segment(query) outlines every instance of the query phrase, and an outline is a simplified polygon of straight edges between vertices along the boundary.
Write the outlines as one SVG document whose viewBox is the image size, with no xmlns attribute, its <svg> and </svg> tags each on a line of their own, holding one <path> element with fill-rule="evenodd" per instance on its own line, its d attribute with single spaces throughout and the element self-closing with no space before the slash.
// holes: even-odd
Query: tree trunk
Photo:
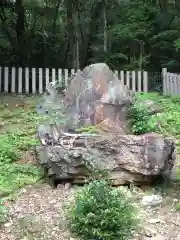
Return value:
<svg viewBox="0 0 180 240">
<path fill-rule="evenodd" d="M 54 16 L 53 25 L 53 33 L 57 32 L 56 31 L 56 27 L 58 15 L 59 8 L 60 6 L 61 0 L 57 0 L 57 3 Z"/>
<path fill-rule="evenodd" d="M 93 7 L 91 14 L 91 20 L 89 26 L 89 32 L 86 38 L 84 38 L 83 46 L 84 46 L 83 50 L 82 51 L 80 62 L 80 67 L 83 68 L 88 65 L 88 61 L 90 57 L 91 59 L 92 53 L 91 46 L 93 39 L 94 36 L 96 32 L 97 22 L 96 20 L 100 14 L 102 8 L 102 2 L 97 2 L 95 7 Z"/>
<path fill-rule="evenodd" d="M 159 5 L 162 12 L 166 12 L 168 9 L 168 0 L 159 0 Z"/>
<path fill-rule="evenodd" d="M 79 21 L 77 12 L 76 10 L 74 15 L 75 29 L 76 42 L 75 53 L 75 69 L 79 69 L 80 67 L 79 52 L 79 32 L 78 21 Z"/>
<path fill-rule="evenodd" d="M 74 32 L 73 15 L 73 1 L 71 0 L 66 0 L 66 5 L 67 21 L 67 28 L 68 44 L 68 55 L 67 60 L 69 64 L 70 62 L 71 68 L 74 61 L 73 56 L 74 56 L 73 52 L 74 54 Z"/>
<path fill-rule="evenodd" d="M 107 19 L 106 4 L 106 0 L 104 0 L 103 16 L 104 22 L 104 51 L 106 54 L 107 50 Z"/>
<path fill-rule="evenodd" d="M 23 65 L 24 59 L 24 52 L 26 43 L 25 42 L 25 10 L 23 4 L 23 0 L 16 0 L 15 9 L 17 14 L 16 27 L 16 31 L 19 50 L 19 64 L 22 65 Z"/>
</svg>

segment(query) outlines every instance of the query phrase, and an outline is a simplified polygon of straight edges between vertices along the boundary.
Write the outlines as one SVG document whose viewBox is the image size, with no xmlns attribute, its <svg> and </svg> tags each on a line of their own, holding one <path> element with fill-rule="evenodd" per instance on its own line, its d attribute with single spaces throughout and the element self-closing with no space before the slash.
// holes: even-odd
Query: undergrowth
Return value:
<svg viewBox="0 0 180 240">
<path fill-rule="evenodd" d="M 93 181 L 86 185 L 82 188 L 77 193 L 75 197 L 75 201 L 69 205 L 68 212 L 68 216 L 70 228 L 73 233 L 83 240 L 91 239 L 106 240 L 114 240 L 118 239 L 121 240 L 130 239 L 132 231 L 136 229 L 138 221 L 137 220 L 137 214 L 135 206 L 131 203 L 131 198 L 121 190 L 117 188 L 113 188 L 106 183 L 105 179 L 100 181 Z"/>
<path fill-rule="evenodd" d="M 177 138 L 180 138 L 180 97 L 177 97 L 163 96 L 159 94 L 155 93 L 146 93 L 142 94 L 137 94 L 134 106 L 131 108 L 130 112 L 130 116 L 132 128 L 132 132 L 135 134 L 140 134 L 150 132 L 157 132 L 162 133 L 169 136 L 173 136 Z M 154 102 L 155 106 L 159 107 L 160 111 L 156 114 L 152 115 L 150 115 L 147 106 L 142 103 L 147 100 L 149 100 Z"/>
<path fill-rule="evenodd" d="M 36 134 L 36 128 L 39 120 L 40 120 L 33 107 L 31 107 L 28 111 L 18 108 L 13 111 L 9 110 L 1 105 L 0 108 L 0 120 L 3 124 L 0 129 L 0 191 L 0 198 L 12 193 L 21 187 L 28 184 L 32 184 L 40 180 L 42 176 L 41 169 L 25 162 L 20 164 L 17 161 L 22 159 L 23 153 L 32 149 L 38 144 L 35 134 Z"/>
</svg>

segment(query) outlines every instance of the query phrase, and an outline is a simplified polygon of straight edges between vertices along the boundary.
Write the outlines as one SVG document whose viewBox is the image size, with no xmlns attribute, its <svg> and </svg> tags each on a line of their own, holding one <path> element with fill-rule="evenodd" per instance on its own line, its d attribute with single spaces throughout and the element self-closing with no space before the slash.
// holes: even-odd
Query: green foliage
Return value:
<svg viewBox="0 0 180 240">
<path fill-rule="evenodd" d="M 156 123 L 153 118 L 151 118 L 150 114 L 149 116 L 149 112 L 146 106 L 141 101 L 137 100 L 136 100 L 134 105 L 133 105 L 129 111 L 130 125 L 131 123 L 132 129 L 132 133 L 137 134 L 141 134 L 149 132 L 153 132 L 156 131 Z"/>
<path fill-rule="evenodd" d="M 146 133 L 150 131 L 154 131 L 162 134 L 166 136 L 173 136 L 176 140 L 176 153 L 179 154 L 180 152 L 180 97 L 163 96 L 158 94 L 150 93 L 146 93 L 142 94 L 137 94 L 136 97 L 135 103 L 130 112 L 130 121 L 133 133 L 138 134 Z M 160 107 L 161 110 L 158 114 L 150 115 L 147 108 L 143 103 L 143 102 L 149 100 L 153 101 L 156 105 Z M 180 169 L 179 160 L 177 156 L 176 173 L 176 180 L 180 181 Z"/>
<path fill-rule="evenodd" d="M 177 50 L 180 49 L 180 39 L 177 39 L 175 42 L 175 46 Z"/>
<path fill-rule="evenodd" d="M 96 126 L 89 126 L 87 127 L 82 127 L 78 129 L 76 129 L 76 132 L 79 133 L 84 133 L 82 132 L 86 133 L 90 133 L 93 134 L 94 133 L 98 133 L 99 132 Z"/>
<path fill-rule="evenodd" d="M 106 181 L 102 180 L 100 181 L 94 181 L 89 184 L 85 186 L 76 194 L 74 203 L 70 205 L 68 213 L 68 217 L 70 225 L 72 232 L 76 234 L 81 239 L 85 240 L 89 239 L 110 240 L 129 240 L 132 232 L 137 226 L 136 210 L 131 201 L 129 197 L 119 189 L 115 189 L 109 186 Z"/>
<path fill-rule="evenodd" d="M 175 204 L 174 208 L 176 212 L 179 211 L 180 211 L 180 203 L 179 202 Z"/>
<path fill-rule="evenodd" d="M 33 110 L 33 108 L 26 112 L 24 110 L 16 109 L 13 111 L 6 109 L 1 106 L 0 113 L 0 121 L 4 122 L 4 126 L 1 130 L 0 137 L 0 190 L 0 196 L 4 196 L 15 191 L 19 188 L 27 184 L 32 184 L 38 181 L 42 178 L 42 170 L 26 162 L 26 157 L 22 155 L 27 151 L 35 149 L 33 148 L 39 144 L 35 136 L 36 131 L 36 127 L 40 119 Z M 23 163 L 20 164 L 16 161 L 23 159 Z"/>
<path fill-rule="evenodd" d="M 0 11 L 0 63 L 7 65 L 18 65 L 44 67 L 69 68 L 79 67 L 83 67 L 89 63 L 93 63 L 99 61 L 108 63 L 112 67 L 118 69 L 131 69 L 148 68 L 159 69 L 162 63 L 166 63 L 170 61 L 179 59 L 179 32 L 180 16 L 177 9 L 173 5 L 169 3 L 166 11 L 161 9 L 158 1 L 137 0 L 125 1 L 98 1 L 90 0 L 84 1 L 80 0 L 63 2 L 58 2 L 51 0 L 45 2 L 34 0 L 24 0 L 22 2 L 25 12 L 21 11 L 21 3 L 14 8 L 6 8 Z M 25 23 L 19 23 L 19 19 L 24 19 Z M 107 24 L 106 28 L 103 27 L 106 22 Z M 106 12 L 102 13 L 105 8 Z M 106 52 L 103 50 L 107 48 Z"/>
<path fill-rule="evenodd" d="M 130 118 L 132 126 L 132 131 L 137 134 L 145 133 L 150 131 L 154 131 L 162 133 L 166 135 L 170 135 L 175 137 L 178 138 L 180 137 L 180 104 L 179 106 L 180 98 L 178 97 L 173 97 L 167 96 L 167 97 L 159 95 L 159 94 L 150 93 L 148 94 L 137 94 L 135 103 L 130 112 Z M 153 115 L 148 114 L 147 106 L 146 109 L 142 103 L 147 100 L 151 100 L 158 106 L 162 109 L 160 113 Z"/>
</svg>

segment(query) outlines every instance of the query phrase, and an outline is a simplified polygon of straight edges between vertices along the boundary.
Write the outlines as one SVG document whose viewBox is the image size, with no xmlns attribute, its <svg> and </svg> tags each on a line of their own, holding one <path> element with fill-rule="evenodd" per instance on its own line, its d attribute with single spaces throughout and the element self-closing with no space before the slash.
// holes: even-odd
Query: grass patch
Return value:
<svg viewBox="0 0 180 240">
<path fill-rule="evenodd" d="M 179 211 L 180 211 L 180 203 L 179 202 L 175 204 L 174 209 L 176 212 Z"/>
<path fill-rule="evenodd" d="M 34 184 L 42 178 L 42 170 L 32 164 L 26 163 L 26 159 L 22 164 L 17 163 L 22 157 L 24 152 L 32 150 L 39 144 L 36 138 L 36 129 L 38 124 L 43 118 L 38 116 L 35 110 L 36 101 L 32 101 L 32 102 L 28 104 L 28 109 L 15 107 L 13 110 L 7 108 L 4 104 L 0 105 L 0 123 L 4 123 L 0 127 L 0 184 L 0 197 L 3 197 L 8 194 L 12 193 L 25 185 L 30 184 Z M 25 101 L 24 105 L 27 104 Z"/>
<path fill-rule="evenodd" d="M 137 94 L 136 97 L 136 101 L 134 106 L 132 109 L 132 115 L 134 118 L 134 120 L 132 120 L 132 128 L 133 132 L 137 134 L 151 131 L 155 131 L 169 136 L 173 136 L 177 138 L 178 139 L 180 139 L 180 97 L 177 97 L 163 96 L 157 93 L 146 93 L 142 94 Z M 154 102 L 161 110 L 160 112 L 154 115 L 149 115 L 147 107 L 142 104 L 147 100 L 150 100 Z M 141 129 L 140 126 L 144 126 Z"/>
</svg>

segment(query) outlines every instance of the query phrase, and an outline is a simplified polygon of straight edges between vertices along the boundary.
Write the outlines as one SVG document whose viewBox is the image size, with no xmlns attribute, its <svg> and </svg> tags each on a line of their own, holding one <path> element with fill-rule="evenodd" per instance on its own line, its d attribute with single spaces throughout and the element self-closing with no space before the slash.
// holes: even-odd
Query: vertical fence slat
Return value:
<svg viewBox="0 0 180 240">
<path fill-rule="evenodd" d="M 169 77 L 169 91 L 168 93 L 170 96 L 173 90 L 172 81 L 172 74 L 170 72 Z"/>
<path fill-rule="evenodd" d="M 163 94 L 166 95 L 167 95 L 169 90 L 168 91 L 169 83 L 168 85 L 169 81 L 169 73 L 166 73 L 166 75 L 164 75 L 163 82 Z"/>
<path fill-rule="evenodd" d="M 120 71 L 120 81 L 121 79 L 123 86 L 125 84 L 124 81 L 124 71 Z"/>
<path fill-rule="evenodd" d="M 166 95 L 167 93 L 167 74 L 163 76 L 163 94 Z"/>
<path fill-rule="evenodd" d="M 69 80 L 73 80 L 72 79 L 75 75 L 75 69 L 71 69 L 71 79 Z M 70 82 L 69 83 L 70 85 Z"/>
<path fill-rule="evenodd" d="M 68 87 L 68 83 L 69 85 L 68 80 L 68 69 L 65 69 L 64 71 L 65 77 L 64 75 L 65 79 L 65 87 Z"/>
<path fill-rule="evenodd" d="M 36 69 L 34 68 L 32 68 L 32 93 L 35 94 L 36 92 Z"/>
<path fill-rule="evenodd" d="M 174 93 L 174 75 L 172 72 L 170 75 L 170 95 L 173 95 Z"/>
<path fill-rule="evenodd" d="M 167 77 L 166 76 L 167 72 L 167 68 L 163 68 L 162 71 L 163 85 L 163 94 L 167 94 Z"/>
<path fill-rule="evenodd" d="M 45 70 L 45 89 L 47 89 L 49 82 L 49 69 L 47 67 Z"/>
<path fill-rule="evenodd" d="M 10 68 L 6 67 L 4 69 L 4 88 L 5 92 L 8 92 L 9 80 L 9 69 Z"/>
<path fill-rule="evenodd" d="M 114 73 L 115 74 L 117 78 L 119 78 L 119 74 L 117 70 L 115 70 Z"/>
<path fill-rule="evenodd" d="M 126 71 L 126 84 L 129 88 L 130 86 L 130 72 L 128 71 Z"/>
<path fill-rule="evenodd" d="M 22 69 L 20 66 L 18 69 L 18 93 L 22 93 Z"/>
<path fill-rule="evenodd" d="M 58 81 L 62 86 L 62 69 L 58 69 Z"/>
<path fill-rule="evenodd" d="M 173 74 L 173 95 L 176 96 L 177 96 L 177 74 Z"/>
<path fill-rule="evenodd" d="M 177 75 L 177 94 L 180 95 L 180 75 Z"/>
<path fill-rule="evenodd" d="M 71 69 L 71 77 L 75 75 L 75 69 Z"/>
<path fill-rule="evenodd" d="M 172 95 L 177 96 L 177 85 L 176 82 L 177 84 L 176 79 L 176 74 L 173 74 L 173 91 Z"/>
<path fill-rule="evenodd" d="M 179 75 L 175 74 L 174 79 L 174 84 L 175 96 L 179 95 L 178 94 L 178 76 Z"/>
<path fill-rule="evenodd" d="M 148 90 L 148 75 L 147 71 L 144 71 L 143 74 L 143 92 L 146 92 L 147 94 Z"/>
<path fill-rule="evenodd" d="M 27 66 L 25 69 L 25 92 L 28 93 L 29 93 L 29 80 L 30 82 L 29 73 L 29 69 Z"/>
<path fill-rule="evenodd" d="M 132 91 L 136 92 L 136 72 L 134 71 L 132 71 Z"/>
<path fill-rule="evenodd" d="M 138 92 L 141 92 L 142 90 L 142 72 L 140 71 L 138 71 Z"/>
<path fill-rule="evenodd" d="M 15 85 L 16 69 L 15 67 L 12 67 L 11 76 L 11 92 L 14 93 L 16 92 Z"/>
<path fill-rule="evenodd" d="M 52 82 L 56 82 L 56 71 L 53 67 L 52 72 Z"/>
<path fill-rule="evenodd" d="M 43 77 L 42 68 L 39 68 L 39 93 L 42 94 L 43 92 Z"/>
<path fill-rule="evenodd" d="M 167 95 L 170 94 L 170 73 L 167 73 L 166 76 L 166 82 L 167 86 L 166 84 L 167 89 L 166 87 L 166 93 Z"/>
</svg>

